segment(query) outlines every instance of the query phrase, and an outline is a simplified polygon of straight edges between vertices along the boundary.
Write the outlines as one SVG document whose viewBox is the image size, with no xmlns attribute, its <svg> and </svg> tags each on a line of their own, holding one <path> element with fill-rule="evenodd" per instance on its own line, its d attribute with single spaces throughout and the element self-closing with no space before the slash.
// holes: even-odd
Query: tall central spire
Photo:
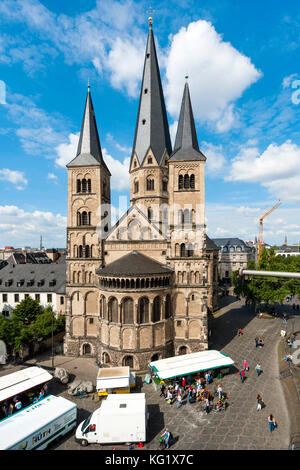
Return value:
<svg viewBox="0 0 300 470">
<path fill-rule="evenodd" d="M 96 121 L 90 90 L 90 85 L 88 85 L 88 89 L 81 129 L 76 156 L 67 166 L 103 165 L 108 170 L 103 158 Z"/>
<path fill-rule="evenodd" d="M 138 159 L 141 164 L 149 149 L 151 149 L 159 165 L 160 164 L 166 151 L 171 155 L 171 143 L 167 117 L 156 51 L 152 27 L 152 18 L 149 22 L 149 29 L 141 88 L 139 105 L 132 156 L 136 153 Z"/>
</svg>

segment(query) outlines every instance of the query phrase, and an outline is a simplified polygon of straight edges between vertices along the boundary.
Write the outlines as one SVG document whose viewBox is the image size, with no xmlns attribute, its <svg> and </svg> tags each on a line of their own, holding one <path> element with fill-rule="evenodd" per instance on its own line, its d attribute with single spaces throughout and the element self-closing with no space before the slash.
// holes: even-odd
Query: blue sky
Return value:
<svg viewBox="0 0 300 470">
<path fill-rule="evenodd" d="M 281 198 L 282 205 L 264 221 L 265 242 L 281 244 L 286 234 L 290 243 L 298 243 L 300 239 L 300 72 L 300 11 L 295 1 L 187 0 L 183 1 L 153 1 L 153 25 L 172 139 L 175 135 L 185 76 L 189 74 L 189 83 L 200 147 L 207 157 L 206 172 L 206 213 L 208 234 L 212 237 L 238 236 L 246 240 L 253 240 L 258 231 L 258 218 Z M 74 157 L 89 79 L 103 153 L 112 174 L 112 203 L 117 209 L 120 197 L 128 195 L 128 164 L 133 140 L 148 27 L 148 2 L 85 0 L 62 1 L 52 0 L 2 0 L 0 4 L 0 177 L 1 185 L 0 214 L 0 246 L 38 246 L 41 233 L 46 247 L 64 246 L 67 208 L 67 175 L 65 164 Z"/>
</svg>

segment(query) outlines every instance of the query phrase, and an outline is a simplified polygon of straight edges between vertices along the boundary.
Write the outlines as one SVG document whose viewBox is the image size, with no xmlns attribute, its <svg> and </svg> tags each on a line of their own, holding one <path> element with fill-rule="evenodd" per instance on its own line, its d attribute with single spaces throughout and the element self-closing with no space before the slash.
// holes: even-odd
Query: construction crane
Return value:
<svg viewBox="0 0 300 470">
<path fill-rule="evenodd" d="M 258 250 L 258 262 L 260 262 L 262 250 L 263 238 L 263 221 L 266 216 L 267 216 L 276 209 L 283 203 L 279 200 L 271 209 L 262 216 L 260 217 L 259 222 L 259 231 Z"/>
</svg>

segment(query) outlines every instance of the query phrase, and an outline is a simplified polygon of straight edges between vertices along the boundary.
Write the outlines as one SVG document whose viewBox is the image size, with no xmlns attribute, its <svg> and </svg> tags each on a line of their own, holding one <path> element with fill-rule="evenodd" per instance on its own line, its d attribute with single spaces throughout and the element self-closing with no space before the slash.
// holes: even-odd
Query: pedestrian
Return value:
<svg viewBox="0 0 300 470">
<path fill-rule="evenodd" d="M 258 346 L 258 339 L 256 336 L 255 341 L 256 349 Z"/>
<path fill-rule="evenodd" d="M 206 382 L 209 384 L 210 384 L 212 380 L 211 375 L 208 371 L 205 375 Z"/>
<path fill-rule="evenodd" d="M 170 434 L 171 434 L 167 428 L 166 429 L 164 432 L 161 436 L 161 437 L 163 440 L 165 444 L 165 448 L 168 449 L 170 446 Z"/>
<path fill-rule="evenodd" d="M 264 342 L 262 338 L 260 337 L 258 340 L 258 345 L 259 347 L 263 347 L 264 346 Z"/>
<path fill-rule="evenodd" d="M 180 394 L 178 394 L 177 399 L 177 408 L 181 407 L 182 405 L 182 398 Z"/>
<path fill-rule="evenodd" d="M 242 336 L 243 334 L 243 332 L 241 328 L 239 328 L 238 331 L 238 336 Z"/>
<path fill-rule="evenodd" d="M 161 396 L 165 397 L 165 385 L 163 382 L 161 385 L 160 396 L 161 398 Z"/>
<path fill-rule="evenodd" d="M 219 384 L 217 388 L 217 391 L 219 399 L 223 398 L 222 397 L 223 391 L 221 385 Z"/>
<path fill-rule="evenodd" d="M 244 371 L 248 371 L 249 369 L 248 365 L 246 360 L 244 360 L 244 365 L 243 363 L 244 369 Z"/>
<path fill-rule="evenodd" d="M 11 416 L 13 414 L 14 410 L 14 406 L 11 402 L 8 409 L 8 416 Z"/>
<path fill-rule="evenodd" d="M 184 376 L 182 379 L 182 386 L 185 390 L 186 384 L 186 380 Z"/>
<path fill-rule="evenodd" d="M 271 434 L 272 432 L 275 428 L 277 425 L 276 421 L 275 420 L 275 419 L 271 413 L 268 417 L 269 427 Z"/>
<path fill-rule="evenodd" d="M 261 396 L 259 394 L 257 397 L 257 411 L 260 411 L 262 409 L 263 401 Z"/>
<path fill-rule="evenodd" d="M 22 407 L 22 402 L 18 399 L 15 403 L 15 407 L 16 411 L 19 411 Z"/>
<path fill-rule="evenodd" d="M 258 363 L 255 368 L 257 372 L 258 377 L 261 373 L 262 372 L 261 365 Z"/>
<path fill-rule="evenodd" d="M 239 375 L 241 379 L 241 383 L 243 384 L 245 377 L 245 371 L 241 369 L 239 372 Z"/>
<path fill-rule="evenodd" d="M 210 409 L 210 402 L 208 397 L 206 398 L 205 399 L 205 410 L 207 414 L 209 413 Z"/>
<path fill-rule="evenodd" d="M 167 393 L 166 399 L 169 404 L 172 404 L 173 395 L 172 394 L 171 387 L 169 387 Z"/>
</svg>

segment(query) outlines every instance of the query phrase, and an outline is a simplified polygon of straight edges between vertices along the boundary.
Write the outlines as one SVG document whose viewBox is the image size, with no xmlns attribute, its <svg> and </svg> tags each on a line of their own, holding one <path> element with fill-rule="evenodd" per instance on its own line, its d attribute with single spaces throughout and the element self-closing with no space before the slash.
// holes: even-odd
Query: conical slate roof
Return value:
<svg viewBox="0 0 300 470">
<path fill-rule="evenodd" d="M 88 90 L 82 124 L 76 156 L 67 166 L 68 167 L 78 166 L 101 165 L 105 167 L 107 171 L 109 171 L 104 161 L 102 154 L 100 142 L 92 100 L 89 88 Z"/>
<path fill-rule="evenodd" d="M 179 119 L 173 154 L 171 156 L 170 160 L 206 160 L 206 158 L 200 150 L 199 148 L 191 102 L 188 83 L 186 81 L 185 85 Z"/>
<path fill-rule="evenodd" d="M 155 260 L 136 251 L 133 251 L 125 255 L 101 269 L 96 270 L 97 275 L 124 276 L 142 275 L 163 274 L 169 274 L 173 272 L 172 268 L 165 266 Z"/>
<path fill-rule="evenodd" d="M 166 150 L 170 156 L 172 150 L 168 122 L 160 75 L 153 33 L 151 23 L 149 29 L 146 51 L 138 112 L 132 154 L 132 158 L 135 152 L 141 164 L 149 148 L 151 148 L 158 163 L 160 165 Z"/>
</svg>

